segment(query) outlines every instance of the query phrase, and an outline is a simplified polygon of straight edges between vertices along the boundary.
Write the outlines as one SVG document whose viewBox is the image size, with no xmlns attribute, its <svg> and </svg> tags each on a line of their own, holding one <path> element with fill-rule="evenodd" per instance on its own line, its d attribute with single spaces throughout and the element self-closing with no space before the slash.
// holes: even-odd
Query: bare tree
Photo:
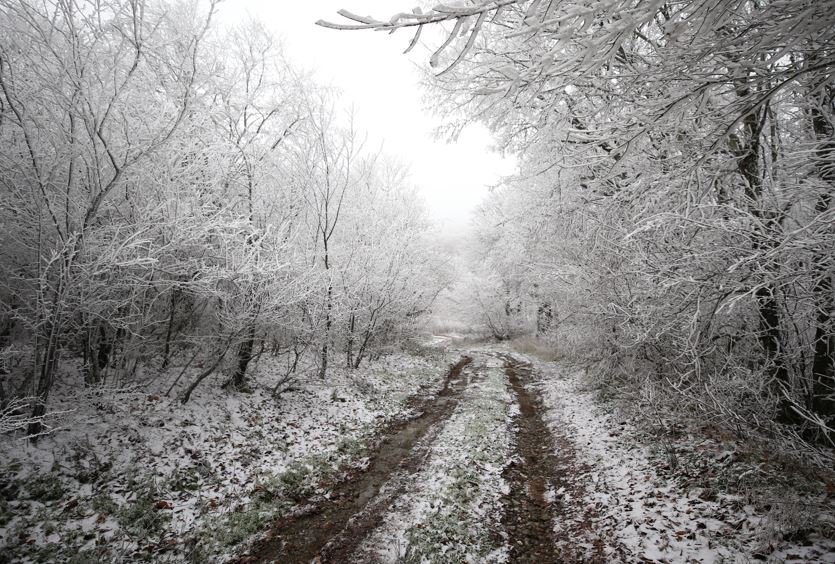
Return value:
<svg viewBox="0 0 835 564">
<path fill-rule="evenodd" d="M 321 264 L 323 277 L 324 293 L 322 297 L 323 317 L 323 331 L 321 336 L 319 376 L 325 378 L 327 371 L 334 310 L 333 245 L 342 214 L 345 199 L 360 180 L 361 171 L 356 170 L 355 164 L 362 147 L 353 123 L 353 116 L 349 113 L 344 124 L 340 123 L 337 110 L 328 93 L 324 91 L 308 98 L 304 116 L 306 141 L 295 146 L 293 160 L 293 178 L 306 204 L 308 220 L 312 229 L 315 261 Z"/>
<path fill-rule="evenodd" d="M 504 244 L 514 241 L 513 226 L 520 223 L 560 253 L 561 262 L 542 260 L 536 248 L 521 248 L 524 284 L 545 286 L 574 305 L 617 358 L 648 363 L 658 378 L 700 411 L 705 386 L 721 387 L 730 404 L 717 410 L 736 413 L 753 427 L 767 420 L 800 427 L 807 438 L 827 440 L 832 428 L 831 211 L 831 155 L 835 18 L 832 3 L 729 1 L 725 2 L 637 3 L 623 0 L 551 2 L 486 0 L 375 19 L 341 11 L 347 23 L 320 25 L 343 30 L 417 30 L 413 43 L 423 26 L 451 23 L 428 63 L 442 70 L 427 79 L 440 105 L 450 113 L 452 130 L 473 119 L 484 121 L 498 135 L 504 147 L 522 152 L 522 173 L 511 185 L 531 200 L 522 213 L 511 213 L 488 232 Z M 542 229 L 548 218 L 571 225 L 569 231 Z M 747 396 L 730 394 L 731 382 L 744 380 Z"/>
<path fill-rule="evenodd" d="M 3 161 L 7 191 L 17 202 L 16 210 L 36 220 L 37 227 L 28 240 L 36 243 L 33 256 L 37 269 L 30 273 L 36 306 L 28 320 L 33 331 L 36 374 L 35 394 L 39 399 L 32 417 L 43 415 L 66 332 L 76 315 L 73 306 L 78 289 L 78 260 L 85 252 L 90 235 L 105 222 L 113 194 L 131 189 L 131 173 L 172 139 L 189 112 L 197 74 L 196 58 L 214 11 L 214 1 L 198 15 L 175 55 L 170 49 L 168 32 L 179 28 L 169 13 L 159 13 L 143 3 L 114 1 L 93 6 L 49 2 L 37 5 L 7 2 L 2 4 L 4 38 L 0 44 L 0 91 L 2 95 L 3 129 L 11 150 L 4 152 Z M 155 120 L 146 120 L 136 108 L 135 100 L 150 95 L 159 105 Z M 106 364 L 106 350 L 100 346 L 94 365 Z M 36 421 L 30 428 L 31 435 L 41 431 Z"/>
</svg>

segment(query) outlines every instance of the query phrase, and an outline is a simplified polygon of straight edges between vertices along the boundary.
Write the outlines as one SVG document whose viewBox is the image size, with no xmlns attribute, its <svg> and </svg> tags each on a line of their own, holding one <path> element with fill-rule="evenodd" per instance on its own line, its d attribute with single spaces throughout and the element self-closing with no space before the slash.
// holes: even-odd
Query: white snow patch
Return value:
<svg viewBox="0 0 835 564">
<path fill-rule="evenodd" d="M 303 377 L 277 399 L 268 392 L 280 368 L 264 358 L 254 370 L 255 392 L 246 395 L 219 390 L 220 375 L 203 383 L 186 405 L 164 395 L 166 377 L 160 377 L 145 386 L 128 389 L 84 389 L 77 380 L 56 385 L 50 409 L 75 409 L 63 423 L 64 430 L 45 437 L 34 445 L 6 437 L 0 443 L 0 476 L 3 482 L 21 485 L 17 498 L 7 504 L 12 517 L 0 527 L 0 551 L 8 551 L 17 562 L 35 559 L 36 551 L 53 550 L 57 554 L 86 554 L 92 560 L 135 560 L 148 553 L 156 560 L 182 560 L 185 542 L 233 511 L 249 508 L 265 483 L 274 488 L 278 478 L 290 468 L 337 468 L 346 463 L 361 464 L 367 459 L 360 449 L 388 420 L 407 416 L 406 399 L 422 388 L 433 395 L 439 390 L 448 367 L 447 358 L 439 355 L 432 359 L 394 355 L 355 371 L 333 369 L 325 382 L 315 377 Z M 160 521 L 146 533 L 131 529 L 139 518 Z M 211 535 L 198 539 L 203 545 L 218 541 Z M 230 555 L 235 545 L 220 547 Z M 277 499 L 271 510 L 278 511 L 282 506 Z M 211 559 L 224 560 L 224 554 L 215 553 Z"/>
<path fill-rule="evenodd" d="M 585 483 L 585 498 L 582 503 L 593 509 L 591 527 L 595 535 L 606 543 L 607 558 L 613 562 L 651 561 L 656 562 L 749 562 L 754 553 L 765 552 L 769 561 L 835 562 L 835 542 L 821 541 L 813 547 L 796 546 L 779 549 L 762 545 L 762 519 L 755 515 L 751 506 L 738 507 L 738 498 L 697 489 L 685 489 L 656 471 L 663 464 L 635 439 L 633 426 L 616 418 L 597 404 L 589 391 L 583 389 L 578 371 L 564 365 L 545 364 L 545 375 L 540 384 L 544 403 L 548 411 L 546 421 L 555 435 L 562 435 L 570 442 L 583 469 L 577 478 Z M 558 532 L 565 524 L 555 523 Z"/>
</svg>

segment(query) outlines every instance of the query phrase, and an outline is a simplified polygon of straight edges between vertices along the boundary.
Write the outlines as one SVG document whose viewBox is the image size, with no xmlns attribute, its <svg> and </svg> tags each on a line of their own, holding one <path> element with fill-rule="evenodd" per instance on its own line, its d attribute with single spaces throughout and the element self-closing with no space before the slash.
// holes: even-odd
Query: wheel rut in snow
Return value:
<svg viewBox="0 0 835 564">
<path fill-rule="evenodd" d="M 559 562 L 563 564 L 605 564 L 608 560 L 605 553 L 605 544 L 595 529 L 596 508 L 586 503 L 590 486 L 584 477 L 589 475 L 589 468 L 579 461 L 575 448 L 566 431 L 558 427 L 552 431 L 542 419 L 543 407 L 539 393 L 529 385 L 534 381 L 533 367 L 528 363 L 518 361 L 509 355 L 502 355 L 509 383 L 519 403 L 520 413 L 517 418 L 516 457 L 517 463 L 510 463 L 503 475 L 511 487 L 504 501 L 504 516 L 502 521 L 509 538 L 511 562 L 532 563 Z M 553 498 L 550 503 L 546 496 L 550 485 Z"/>
<path fill-rule="evenodd" d="M 398 492 L 380 492 L 390 477 L 398 472 L 412 474 L 421 467 L 426 454 L 422 449 L 415 449 L 417 443 L 452 414 L 460 394 L 466 386 L 466 378 L 462 378 L 462 371 L 473 359 L 465 355 L 449 370 L 444 387 L 435 399 L 416 400 L 417 404 L 411 406 L 421 414 L 413 419 L 396 423 L 386 430 L 373 452 L 367 467 L 333 488 L 329 500 L 310 500 L 303 511 L 283 518 L 275 523 L 267 538 L 251 550 L 251 556 L 240 559 L 247 562 L 308 563 L 318 557 L 317 562 L 346 562 L 364 538 L 382 521 L 387 501 Z"/>
<path fill-rule="evenodd" d="M 507 466 L 503 476 L 511 488 L 504 500 L 504 514 L 502 522 L 507 533 L 510 547 L 510 561 L 516 563 L 530 563 L 561 562 L 560 553 L 556 546 L 552 522 L 552 509 L 546 498 L 546 492 L 555 468 L 554 445 L 553 438 L 541 415 L 543 409 L 538 395 L 524 386 L 523 380 L 530 380 L 533 374 L 532 366 L 504 354 L 505 370 L 511 388 L 518 401 L 520 412 L 515 421 L 517 429 L 514 461 Z"/>
</svg>

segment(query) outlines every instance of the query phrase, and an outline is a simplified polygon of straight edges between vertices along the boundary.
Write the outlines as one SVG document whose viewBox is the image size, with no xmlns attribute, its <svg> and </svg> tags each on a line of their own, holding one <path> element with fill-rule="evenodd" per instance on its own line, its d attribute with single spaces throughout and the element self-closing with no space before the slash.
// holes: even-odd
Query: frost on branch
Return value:
<svg viewBox="0 0 835 564">
<path fill-rule="evenodd" d="M 354 23 L 335 23 L 324 20 L 317 20 L 317 25 L 338 30 L 369 30 L 393 32 L 402 28 L 417 28 L 405 53 L 410 52 L 418 43 L 424 26 L 452 22 L 454 26 L 440 47 L 435 50 L 430 59 L 430 64 L 433 68 L 439 66 L 439 59 L 456 38 L 467 37 L 466 43 L 458 52 L 454 60 L 437 74 L 442 75 L 449 71 L 462 61 L 471 50 L 488 17 L 497 19 L 505 6 L 526 3 L 526 0 L 493 0 L 474 4 L 439 4 L 426 13 L 417 7 L 410 13 L 402 12 L 394 15 L 387 21 L 378 20 L 372 17 L 359 16 L 347 10 L 339 10 L 337 14 Z M 538 0 L 534 4 L 539 4 Z"/>
</svg>

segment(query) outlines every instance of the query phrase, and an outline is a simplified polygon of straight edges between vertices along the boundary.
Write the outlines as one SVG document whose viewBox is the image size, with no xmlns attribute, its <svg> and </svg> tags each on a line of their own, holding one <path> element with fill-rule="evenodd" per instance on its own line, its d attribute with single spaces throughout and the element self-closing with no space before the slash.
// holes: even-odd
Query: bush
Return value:
<svg viewBox="0 0 835 564">
<path fill-rule="evenodd" d="M 305 498 L 312 493 L 312 487 L 309 480 L 310 471 L 305 464 L 298 462 L 294 462 L 288 466 L 289 467 L 276 478 L 282 492 L 295 501 L 299 501 Z"/>
</svg>

